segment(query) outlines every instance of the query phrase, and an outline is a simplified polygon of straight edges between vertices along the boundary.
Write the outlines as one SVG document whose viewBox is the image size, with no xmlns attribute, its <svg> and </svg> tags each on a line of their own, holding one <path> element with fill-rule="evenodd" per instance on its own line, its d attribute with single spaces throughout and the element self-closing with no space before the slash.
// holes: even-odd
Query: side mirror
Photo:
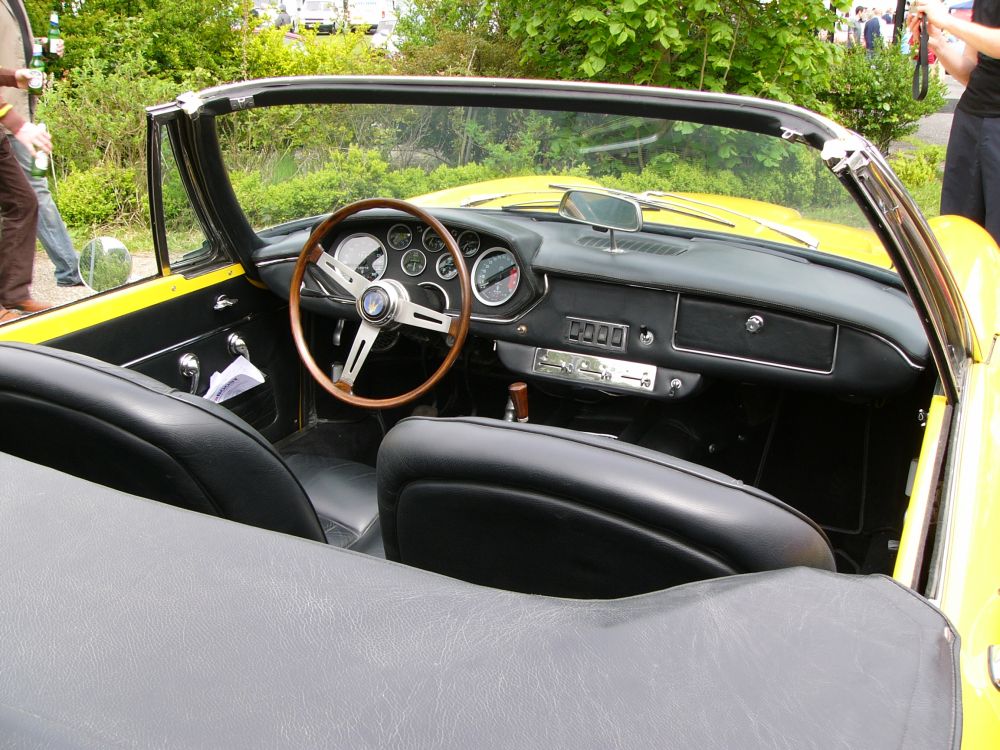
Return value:
<svg viewBox="0 0 1000 750">
<path fill-rule="evenodd" d="M 119 240 L 109 237 L 98 237 L 87 243 L 80 253 L 79 260 L 80 276 L 87 287 L 97 292 L 107 291 L 123 285 L 127 282 L 131 273 L 133 262 L 130 253 Z"/>
<path fill-rule="evenodd" d="M 579 190 L 568 190 L 562 197 L 558 211 L 559 215 L 568 219 L 601 228 L 631 232 L 638 232 L 642 227 L 642 213 L 639 204 L 632 199 L 595 191 Z"/>
</svg>

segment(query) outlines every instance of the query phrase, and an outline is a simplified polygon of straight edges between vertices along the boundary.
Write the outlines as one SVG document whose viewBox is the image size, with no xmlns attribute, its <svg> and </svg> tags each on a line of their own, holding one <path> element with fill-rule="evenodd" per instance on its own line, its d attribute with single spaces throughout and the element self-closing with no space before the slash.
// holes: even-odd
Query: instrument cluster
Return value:
<svg viewBox="0 0 1000 750">
<path fill-rule="evenodd" d="M 337 238 L 333 252 L 336 259 L 350 266 L 371 282 L 387 275 L 403 281 L 412 280 L 423 286 L 437 287 L 449 298 L 446 288 L 458 285 L 448 283 L 444 288 L 440 282 L 452 282 L 458 274 L 453 258 L 445 249 L 445 242 L 430 225 L 414 222 L 396 222 L 386 227 L 374 227 L 369 231 L 356 231 Z M 473 295 L 480 303 L 488 307 L 499 307 L 512 299 L 520 284 L 521 269 L 512 251 L 498 240 L 461 227 L 447 226 L 447 230 L 453 237 L 471 269 Z"/>
</svg>

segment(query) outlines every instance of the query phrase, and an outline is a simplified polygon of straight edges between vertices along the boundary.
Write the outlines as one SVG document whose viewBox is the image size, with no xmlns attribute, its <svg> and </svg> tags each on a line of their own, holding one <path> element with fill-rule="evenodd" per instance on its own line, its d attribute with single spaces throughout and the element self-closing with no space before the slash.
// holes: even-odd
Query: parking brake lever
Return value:
<svg viewBox="0 0 1000 750">
<path fill-rule="evenodd" d="M 522 423 L 529 422 L 527 386 L 526 383 L 520 381 L 511 384 L 509 387 L 509 396 L 504 415 L 504 421 L 516 421 Z"/>
</svg>

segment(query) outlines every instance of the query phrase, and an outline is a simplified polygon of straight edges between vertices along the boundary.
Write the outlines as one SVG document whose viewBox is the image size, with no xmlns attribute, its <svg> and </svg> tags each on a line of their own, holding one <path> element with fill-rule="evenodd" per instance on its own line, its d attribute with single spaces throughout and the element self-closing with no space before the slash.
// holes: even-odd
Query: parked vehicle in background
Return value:
<svg viewBox="0 0 1000 750">
<path fill-rule="evenodd" d="M 395 16 L 395 3 L 391 0 L 355 0 L 347 3 L 347 13 L 351 30 L 361 29 L 367 33 L 375 33 L 380 23 Z"/>
<path fill-rule="evenodd" d="M 297 32 L 302 29 L 315 29 L 319 34 L 331 33 L 335 30 L 339 17 L 338 4 L 330 0 L 305 0 L 293 17 L 293 31 Z"/>
<path fill-rule="evenodd" d="M 383 19 L 379 22 L 371 40 L 373 46 L 385 49 L 388 54 L 393 54 L 398 52 L 397 39 L 395 32 L 395 28 L 397 24 L 397 20 L 395 16 L 391 16 Z"/>
</svg>

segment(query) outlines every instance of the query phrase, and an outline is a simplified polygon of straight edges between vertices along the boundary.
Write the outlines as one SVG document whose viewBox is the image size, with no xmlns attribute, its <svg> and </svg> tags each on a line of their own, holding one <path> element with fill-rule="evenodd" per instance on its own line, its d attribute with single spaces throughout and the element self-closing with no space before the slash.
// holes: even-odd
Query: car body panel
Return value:
<svg viewBox="0 0 1000 750">
<path fill-rule="evenodd" d="M 964 293 L 962 297 L 976 340 L 975 360 L 980 362 L 988 357 L 1000 332 L 1000 295 L 996 294 L 1000 286 L 1000 268 L 996 261 L 1000 256 L 1000 250 L 991 237 L 982 227 L 963 217 L 946 215 L 933 218 L 929 222 L 942 248 L 946 249 L 947 259 L 958 284 Z"/>
<path fill-rule="evenodd" d="M 70 307 L 62 307 L 42 316 L 26 317 L 11 325 L 0 327 L 0 340 L 39 343 L 50 341 L 138 311 L 144 310 L 244 275 L 243 266 L 234 264 L 208 273 L 188 278 L 179 274 L 151 278 L 121 289 L 86 299 Z"/>
</svg>

